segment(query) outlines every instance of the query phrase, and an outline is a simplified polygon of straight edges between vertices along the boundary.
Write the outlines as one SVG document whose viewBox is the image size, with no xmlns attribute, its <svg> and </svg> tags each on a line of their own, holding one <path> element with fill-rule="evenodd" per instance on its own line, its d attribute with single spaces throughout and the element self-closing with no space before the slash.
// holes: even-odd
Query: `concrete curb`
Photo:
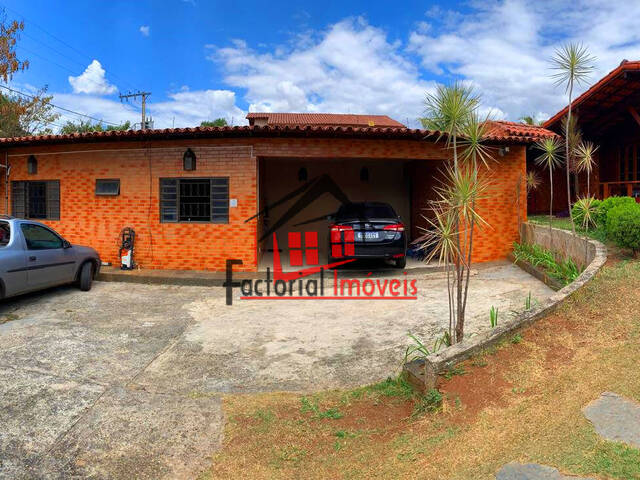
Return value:
<svg viewBox="0 0 640 480">
<path fill-rule="evenodd" d="M 606 247 L 600 242 L 585 237 L 577 236 L 585 248 L 590 247 L 592 253 L 590 262 L 581 274 L 575 281 L 556 292 L 547 300 L 528 311 L 522 313 L 490 330 L 479 334 L 438 352 L 430 355 L 425 359 L 420 359 L 403 365 L 408 379 L 416 388 L 424 391 L 435 388 L 438 375 L 455 365 L 498 343 L 508 335 L 535 322 L 551 313 L 570 296 L 592 279 L 605 263 L 607 259 Z M 553 228 L 554 233 L 559 236 L 572 235 L 571 232 Z M 544 228 L 548 233 L 548 227 L 527 224 L 526 228 L 534 231 L 538 228 Z"/>
</svg>

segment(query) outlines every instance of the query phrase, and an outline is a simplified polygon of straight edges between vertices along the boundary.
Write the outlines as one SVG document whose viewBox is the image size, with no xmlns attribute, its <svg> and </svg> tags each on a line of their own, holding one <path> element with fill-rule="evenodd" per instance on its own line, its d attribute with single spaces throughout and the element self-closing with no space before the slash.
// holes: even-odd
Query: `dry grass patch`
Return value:
<svg viewBox="0 0 640 480">
<path fill-rule="evenodd" d="M 332 391 L 309 396 L 281 393 L 227 396 L 224 403 L 228 419 L 223 450 L 215 456 L 212 469 L 205 478 L 400 478 L 417 475 L 429 479 L 493 479 L 496 471 L 508 461 L 536 462 L 555 466 L 564 472 L 601 478 L 640 479 L 640 452 L 619 444 L 601 441 L 580 410 L 604 391 L 612 391 L 640 401 L 640 380 L 637 373 L 640 348 L 640 263 L 619 262 L 609 266 L 558 311 L 522 332 L 518 342 L 508 342 L 462 364 L 457 374 L 441 380 L 442 406 L 433 412 L 434 398 L 427 404 L 408 390 L 402 381 L 392 381 L 351 391 Z"/>
</svg>

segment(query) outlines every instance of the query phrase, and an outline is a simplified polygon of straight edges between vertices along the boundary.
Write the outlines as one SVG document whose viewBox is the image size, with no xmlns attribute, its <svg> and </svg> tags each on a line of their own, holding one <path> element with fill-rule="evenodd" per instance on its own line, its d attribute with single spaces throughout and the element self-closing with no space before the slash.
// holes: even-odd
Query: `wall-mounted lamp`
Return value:
<svg viewBox="0 0 640 480">
<path fill-rule="evenodd" d="M 504 157 L 508 152 L 509 154 L 510 149 L 508 146 L 504 146 L 506 147 L 500 147 L 498 151 L 499 156 Z"/>
<path fill-rule="evenodd" d="M 194 152 L 193 152 L 189 147 L 185 153 L 184 152 L 183 159 L 183 169 L 186 171 L 191 171 L 196 170 L 196 156 Z"/>
<path fill-rule="evenodd" d="M 27 172 L 32 175 L 37 173 L 37 161 L 36 156 L 32 155 L 28 157 L 27 164 Z"/>
</svg>

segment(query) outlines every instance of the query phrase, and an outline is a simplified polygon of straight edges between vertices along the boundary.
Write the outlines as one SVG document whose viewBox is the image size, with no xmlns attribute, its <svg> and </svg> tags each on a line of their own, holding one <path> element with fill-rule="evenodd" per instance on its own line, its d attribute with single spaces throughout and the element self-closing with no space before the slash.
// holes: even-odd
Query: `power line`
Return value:
<svg viewBox="0 0 640 480">
<path fill-rule="evenodd" d="M 63 45 L 75 52 L 82 57 L 84 62 L 88 59 L 93 60 L 93 56 L 79 50 L 63 40 L 48 31 L 36 23 L 28 19 L 21 13 L 3 4 L 0 4 L 4 8 L 12 12 L 25 20 L 28 25 L 32 25 Z M 110 76 L 131 87 L 132 84 L 110 72 Z M 23 32 L 20 33 L 46 46 L 45 42 L 38 40 L 31 36 Z M 67 68 L 57 64 L 54 62 L 50 62 L 59 66 L 68 70 Z M 55 51 L 57 51 L 52 47 L 48 47 Z M 66 56 L 60 52 L 59 52 L 61 55 Z M 77 60 L 76 63 L 81 64 Z M 76 71 L 71 73 L 77 73 Z"/>
<path fill-rule="evenodd" d="M 63 111 L 84 117 L 91 119 L 100 123 L 108 124 L 114 126 L 120 126 L 120 124 L 115 123 L 111 122 L 78 112 L 62 107 L 56 105 L 51 103 L 48 104 L 53 107 Z M 0 87 L 12 92 L 26 97 L 32 99 L 36 98 L 35 97 L 20 91 L 16 90 L 4 85 L 0 85 Z"/>
</svg>

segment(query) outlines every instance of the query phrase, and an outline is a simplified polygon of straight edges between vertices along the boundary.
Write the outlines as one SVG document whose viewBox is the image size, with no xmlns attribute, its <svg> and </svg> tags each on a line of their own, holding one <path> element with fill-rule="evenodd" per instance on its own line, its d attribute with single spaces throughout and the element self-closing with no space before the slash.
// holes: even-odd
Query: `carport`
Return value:
<svg viewBox="0 0 640 480">
<path fill-rule="evenodd" d="M 327 259 L 329 222 L 327 216 L 337 211 L 342 202 L 376 201 L 390 204 L 399 215 L 406 227 L 410 241 L 416 238 L 426 223 L 423 218 L 429 199 L 433 197 L 435 180 L 444 160 L 363 158 L 322 158 L 264 157 L 259 159 L 259 209 L 262 214 L 259 220 L 259 257 L 263 266 L 270 264 L 273 250 L 273 232 L 277 235 L 279 248 L 284 263 L 289 259 L 287 237 L 289 232 L 307 232 L 318 232 L 318 257 L 321 264 Z"/>
</svg>

